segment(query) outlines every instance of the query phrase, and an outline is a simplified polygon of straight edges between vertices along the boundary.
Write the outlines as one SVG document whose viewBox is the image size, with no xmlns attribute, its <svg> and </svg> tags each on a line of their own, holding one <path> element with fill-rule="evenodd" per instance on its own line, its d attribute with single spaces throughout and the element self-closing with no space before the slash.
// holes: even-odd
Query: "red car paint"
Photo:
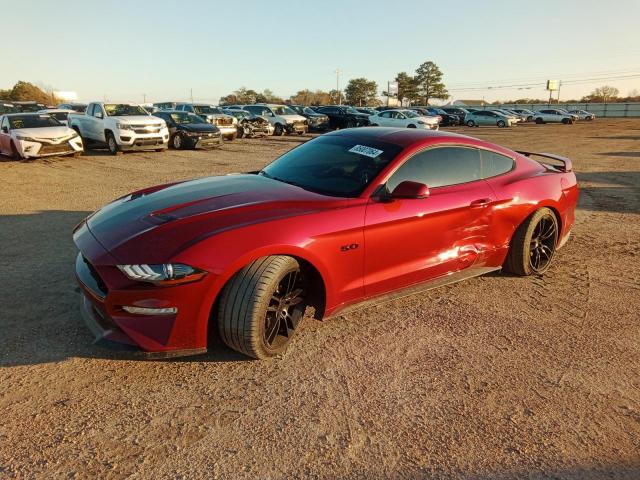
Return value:
<svg viewBox="0 0 640 480">
<path fill-rule="evenodd" d="M 361 301 L 472 268 L 501 268 L 515 230 L 528 216 L 541 207 L 550 207 L 558 216 L 560 227 L 558 245 L 564 244 L 572 226 L 579 191 L 572 171 L 556 171 L 516 152 L 474 138 L 441 132 L 374 128 L 338 131 L 330 135 L 354 135 L 365 143 L 368 137 L 399 145 L 402 150 L 357 198 L 328 197 L 257 175 L 234 175 L 174 183 L 135 192 L 104 207 L 78 226 L 74 232 L 74 242 L 109 292 L 101 296 L 78 276 L 90 313 L 101 327 L 95 333 L 103 339 L 134 345 L 144 351 L 183 354 L 205 352 L 212 308 L 223 286 L 239 269 L 258 258 L 277 254 L 294 256 L 311 264 L 319 273 L 325 286 L 325 317 Z M 510 157 L 516 162 L 513 171 L 488 179 L 430 189 L 428 197 L 420 199 L 399 199 L 384 203 L 371 196 L 406 159 L 422 149 L 444 145 L 466 146 L 493 151 Z M 209 273 L 200 281 L 172 287 L 160 287 L 130 280 L 115 266 L 119 264 L 155 264 L 184 263 Z M 130 314 L 122 310 L 123 305 L 155 308 L 178 307 L 177 315 L 150 316 Z"/>
</svg>

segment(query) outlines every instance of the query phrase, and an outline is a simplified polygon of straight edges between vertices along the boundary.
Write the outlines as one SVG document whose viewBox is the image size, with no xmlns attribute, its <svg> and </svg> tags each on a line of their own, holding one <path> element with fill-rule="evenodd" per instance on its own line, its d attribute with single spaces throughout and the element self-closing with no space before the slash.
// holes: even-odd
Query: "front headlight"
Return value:
<svg viewBox="0 0 640 480">
<path fill-rule="evenodd" d="M 420 120 L 415 123 L 417 123 L 422 125 L 426 125 L 428 123 Z"/>
<path fill-rule="evenodd" d="M 37 142 L 34 138 L 25 136 L 17 135 L 16 134 L 16 139 L 20 141 L 24 141 Z"/>
<path fill-rule="evenodd" d="M 138 264 L 136 265 L 118 265 L 118 267 L 123 274 L 132 280 L 152 283 L 159 286 L 169 286 L 187 283 L 199 280 L 208 273 L 185 264 L 157 264 L 153 265 L 147 264 Z"/>
<path fill-rule="evenodd" d="M 131 124 L 117 122 L 116 124 L 116 128 L 120 130 L 133 130 L 133 128 Z"/>
</svg>

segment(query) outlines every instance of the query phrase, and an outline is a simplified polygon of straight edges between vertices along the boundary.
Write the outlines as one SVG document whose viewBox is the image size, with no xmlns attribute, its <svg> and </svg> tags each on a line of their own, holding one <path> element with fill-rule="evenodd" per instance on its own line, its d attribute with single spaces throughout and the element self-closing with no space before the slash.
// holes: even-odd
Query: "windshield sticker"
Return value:
<svg viewBox="0 0 640 480">
<path fill-rule="evenodd" d="M 349 152 L 355 153 L 367 156 L 371 158 L 375 158 L 384 152 L 383 151 L 375 148 L 361 145 L 356 145 L 349 150 Z"/>
</svg>

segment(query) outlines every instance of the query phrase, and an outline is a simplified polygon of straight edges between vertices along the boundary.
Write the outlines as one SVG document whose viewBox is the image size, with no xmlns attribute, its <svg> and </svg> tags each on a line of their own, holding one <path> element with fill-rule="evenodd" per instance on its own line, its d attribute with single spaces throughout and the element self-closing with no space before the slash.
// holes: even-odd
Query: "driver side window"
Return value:
<svg viewBox="0 0 640 480">
<path fill-rule="evenodd" d="M 100 114 L 102 113 L 102 109 L 99 104 L 94 104 L 93 113 L 91 114 L 95 117 L 97 117 L 100 112 Z"/>
<path fill-rule="evenodd" d="M 1 129 L 4 129 L 6 126 L 7 130 L 11 129 L 9 127 L 9 122 L 8 117 L 4 117 L 1 125 L 0 126 Z"/>
<path fill-rule="evenodd" d="M 421 152 L 408 159 L 392 176 L 387 183 L 387 188 L 390 193 L 402 182 L 407 180 L 425 184 L 430 188 L 434 188 L 470 182 L 481 179 L 481 163 L 479 151 L 475 148 L 457 147 L 436 147 Z"/>
</svg>

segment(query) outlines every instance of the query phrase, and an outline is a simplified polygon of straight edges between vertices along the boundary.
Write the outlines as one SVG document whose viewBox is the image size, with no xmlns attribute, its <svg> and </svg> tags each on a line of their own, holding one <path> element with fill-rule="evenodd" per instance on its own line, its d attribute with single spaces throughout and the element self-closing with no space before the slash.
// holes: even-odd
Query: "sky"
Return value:
<svg viewBox="0 0 640 480">
<path fill-rule="evenodd" d="M 364 1 L 244 0 L 240 2 L 189 1 L 93 1 L 0 0 L 0 17 L 3 45 L 0 67 L 0 88 L 9 88 L 20 79 L 54 90 L 75 91 L 82 101 L 102 100 L 144 102 L 189 100 L 191 89 L 195 100 L 217 103 L 219 98 L 242 86 L 259 91 L 268 89 L 285 98 L 304 88 L 328 90 L 336 87 L 336 69 L 340 70 L 341 89 L 352 78 L 366 77 L 377 82 L 380 93 L 400 70 L 413 73 L 420 64 L 431 59 L 441 68 L 452 99 L 483 99 L 548 98 L 543 85 L 546 79 L 562 80 L 561 99 L 578 98 L 605 84 L 617 87 L 623 96 L 640 87 L 640 0 L 617 0 L 612 3 L 592 0 L 480 1 Z"/>
</svg>

